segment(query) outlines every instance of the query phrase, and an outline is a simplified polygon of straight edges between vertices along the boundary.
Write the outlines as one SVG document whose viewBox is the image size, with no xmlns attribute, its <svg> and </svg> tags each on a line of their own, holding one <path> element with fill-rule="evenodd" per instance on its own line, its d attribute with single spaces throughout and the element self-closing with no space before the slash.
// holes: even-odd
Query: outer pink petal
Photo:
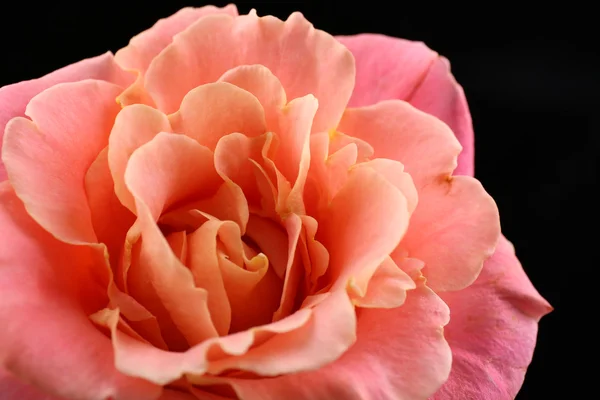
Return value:
<svg viewBox="0 0 600 400">
<path fill-rule="evenodd" d="M 87 316 L 61 283 L 56 280 L 62 276 L 56 270 L 70 262 L 74 264 L 79 260 L 74 253 L 73 247 L 57 241 L 39 227 L 26 213 L 21 202 L 6 182 L 0 185 L 0 280 L 0 291 L 2 298 L 0 305 L 0 319 L 4 327 L 0 330 L 0 369 L 4 368 L 16 375 L 52 394 L 69 398 L 92 399 L 111 398 L 125 400 L 134 398 L 155 399 L 159 397 L 161 388 L 144 381 L 125 376 L 115 370 L 110 341 L 90 323 Z M 76 251 L 86 251 L 82 246 Z"/>
<path fill-rule="evenodd" d="M 72 82 L 88 79 L 96 79 L 114 83 L 125 88 L 132 83 L 134 76 L 120 69 L 115 62 L 112 54 L 108 52 L 102 55 L 72 64 L 37 79 L 17 83 L 0 88 L 0 151 L 2 146 L 2 139 L 6 125 L 10 119 L 20 116 L 24 116 L 26 106 L 32 98 L 41 92 L 59 83 Z M 7 178 L 2 161 L 0 161 L 0 182 Z"/>
<path fill-rule="evenodd" d="M 198 8 L 187 7 L 180 10 L 174 14 L 157 22 L 150 28 L 132 38 L 127 46 L 121 49 L 116 53 L 115 58 L 120 65 L 128 69 L 134 69 L 144 73 L 152 60 L 155 57 L 167 46 L 172 42 L 173 36 L 182 31 L 202 17 L 207 15 L 218 14 L 227 14 L 233 16 L 238 16 L 237 8 L 233 3 L 221 8 L 210 5 Z"/>
<path fill-rule="evenodd" d="M 263 64 L 283 83 L 288 100 L 312 94 L 319 100 L 319 108 L 313 127 L 314 131 L 325 131 L 336 126 L 351 94 L 354 83 L 354 62 L 351 54 L 330 35 L 314 28 L 300 13 L 293 13 L 285 22 L 271 16 L 258 18 L 255 12 L 235 18 L 225 15 L 214 15 L 203 18 L 175 37 L 172 43 L 163 50 L 152 62 L 147 71 L 145 86 L 159 108 L 168 113 L 176 111 L 182 99 L 188 91 L 200 85 L 216 81 L 229 69 L 242 65 Z"/>
<path fill-rule="evenodd" d="M 475 283 L 462 291 L 440 294 L 452 311 L 452 318 L 444 333 L 452 349 L 453 357 L 453 365 L 449 379 L 434 397 L 435 400 L 463 399 L 477 398 L 483 400 L 510 399 L 515 397 L 523 382 L 526 370 L 531 361 L 535 344 L 539 319 L 552 310 L 551 306 L 539 295 L 527 277 L 514 253 L 514 249 L 508 240 L 502 238 L 494 255 L 485 263 L 482 271 Z"/>
<path fill-rule="evenodd" d="M 474 138 L 471 118 L 463 89 L 455 80 L 451 73 L 448 60 L 426 47 L 423 43 L 374 34 L 362 34 L 353 36 L 340 36 L 336 38 L 353 53 L 356 61 L 356 85 L 349 105 L 353 107 L 368 106 L 384 100 L 395 99 L 405 100 L 421 110 L 437 117 L 449 125 L 463 146 L 463 150 L 459 156 L 455 174 L 472 176 L 474 164 Z"/>
<path fill-rule="evenodd" d="M 409 292 L 405 304 L 395 309 L 364 309 L 360 311 L 358 323 L 357 342 L 339 359 L 317 371 L 286 375 L 272 379 L 251 380 L 233 379 L 223 379 L 223 383 L 228 381 L 243 400 L 330 400 L 334 399 L 353 400 L 423 400 L 432 395 L 448 377 L 451 365 L 451 352 L 442 332 L 442 328 L 449 320 L 449 310 L 440 298 L 425 286 L 421 280 L 417 289 Z"/>
<path fill-rule="evenodd" d="M 74 243 L 93 243 L 97 240 L 94 230 L 84 184 L 86 172 L 98 155 L 106 147 L 114 119 L 120 109 L 115 100 L 122 89 L 117 85 L 97 80 L 87 80 L 57 85 L 39 94 L 28 104 L 26 113 L 32 120 L 19 117 L 14 119 L 7 125 L 2 155 L 11 184 L 33 218 L 49 232 L 64 241 Z"/>
</svg>

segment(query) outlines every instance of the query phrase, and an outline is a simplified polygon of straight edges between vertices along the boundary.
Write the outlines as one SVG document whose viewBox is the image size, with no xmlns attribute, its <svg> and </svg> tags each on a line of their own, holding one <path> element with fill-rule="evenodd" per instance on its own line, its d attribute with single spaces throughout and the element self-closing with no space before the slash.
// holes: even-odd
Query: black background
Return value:
<svg viewBox="0 0 600 400">
<path fill-rule="evenodd" d="M 533 283 L 556 310 L 541 320 L 537 348 L 518 400 L 561 397 L 562 390 L 569 388 L 570 398 L 579 398 L 578 391 L 585 390 L 584 370 L 578 371 L 578 344 L 594 343 L 594 329 L 579 319 L 577 313 L 583 312 L 594 286 L 593 271 L 598 261 L 590 256 L 598 234 L 592 205 L 599 204 L 591 189 L 597 182 L 597 160 L 600 125 L 598 113 L 600 87 L 599 48 L 594 39 L 594 12 L 572 4 L 556 11 L 549 7 L 531 11 L 485 2 L 485 7 L 441 10 L 432 2 L 419 8 L 396 2 L 322 2 L 237 2 L 240 13 L 246 13 L 254 6 L 260 15 L 272 14 L 284 19 L 293 11 L 301 11 L 317 27 L 333 34 L 380 33 L 424 42 L 451 61 L 453 73 L 464 88 L 471 108 L 476 135 L 476 175 L 499 204 L 504 234 L 514 243 L 517 253 Z M 199 1 L 129 2 L 81 2 L 33 5 L 29 2 L 1 6 L 0 38 L 2 45 L 0 69 L 0 86 L 37 77 L 73 62 L 125 46 L 131 37 L 184 6 L 207 4 Z M 227 2 L 213 1 L 222 7 Z"/>
</svg>

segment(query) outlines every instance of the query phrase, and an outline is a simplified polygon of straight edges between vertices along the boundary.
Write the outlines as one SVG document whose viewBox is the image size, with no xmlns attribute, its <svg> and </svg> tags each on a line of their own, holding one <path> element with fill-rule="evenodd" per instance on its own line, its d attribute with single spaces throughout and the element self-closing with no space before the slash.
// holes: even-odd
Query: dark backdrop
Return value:
<svg viewBox="0 0 600 400">
<path fill-rule="evenodd" d="M 518 400 L 557 397 L 568 385 L 571 395 L 586 386 L 569 379 L 578 375 L 577 350 L 568 334 L 581 332 L 583 344 L 593 336 L 592 328 L 577 322 L 577 312 L 584 310 L 590 287 L 586 276 L 599 261 L 589 256 L 597 230 L 592 219 L 592 202 L 597 202 L 590 189 L 597 179 L 598 136 L 600 125 L 597 113 L 600 88 L 598 46 L 594 43 L 592 11 L 579 8 L 576 15 L 564 9 L 554 11 L 550 8 L 532 11 L 489 4 L 482 8 L 439 10 L 433 1 L 419 9 L 397 2 L 322 2 L 237 2 L 241 14 L 255 6 L 260 15 L 272 14 L 284 19 L 293 11 L 301 11 L 318 28 L 337 34 L 372 32 L 422 41 L 451 60 L 453 73 L 464 88 L 471 108 L 476 134 L 476 175 L 498 203 L 504 234 L 514 243 L 517 253 L 534 284 L 556 309 L 542 320 L 535 355 Z M 157 1 L 142 2 L 57 2 L 37 5 L 27 2 L 1 6 L 0 38 L 2 42 L 0 85 L 37 77 L 73 62 L 125 46 L 132 36 L 185 5 L 203 5 L 204 1 Z M 567 303 L 578 307 L 568 311 Z M 226 5 L 221 1 L 213 1 L 217 5 Z"/>
</svg>

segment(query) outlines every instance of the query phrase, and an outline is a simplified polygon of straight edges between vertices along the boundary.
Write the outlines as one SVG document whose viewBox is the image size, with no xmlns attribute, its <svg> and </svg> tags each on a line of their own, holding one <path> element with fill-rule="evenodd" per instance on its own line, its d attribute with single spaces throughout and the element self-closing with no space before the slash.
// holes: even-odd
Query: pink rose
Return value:
<svg viewBox="0 0 600 400">
<path fill-rule="evenodd" d="M 3 399 L 305 399 L 507 399 L 516 396 L 534 349 L 538 319 L 552 309 L 531 285 L 500 229 L 497 207 L 473 175 L 473 135 L 465 95 L 450 74 L 448 62 L 421 44 L 377 35 L 362 35 L 336 38 L 316 29 L 297 12 L 283 22 L 274 17 L 240 16 L 234 5 L 182 10 L 132 39 L 125 49 L 74 64 L 44 77 L 0 88 L 0 124 L 4 133 L 0 171 L 0 332 L 0 383 Z"/>
</svg>

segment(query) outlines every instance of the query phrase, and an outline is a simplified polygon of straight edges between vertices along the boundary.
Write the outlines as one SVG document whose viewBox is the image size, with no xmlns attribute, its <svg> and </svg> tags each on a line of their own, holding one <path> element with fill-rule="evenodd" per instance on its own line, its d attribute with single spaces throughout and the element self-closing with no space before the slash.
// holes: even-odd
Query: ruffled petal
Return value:
<svg viewBox="0 0 600 400">
<path fill-rule="evenodd" d="M 38 226 L 27 214 L 21 202 L 15 195 L 9 185 L 2 184 L 0 188 L 0 235 L 11 240 L 0 241 L 0 290 L 2 297 L 0 304 L 0 319 L 5 325 L 0 332 L 0 369 L 5 368 L 10 372 L 49 393 L 59 397 L 96 399 L 101 398 L 111 398 L 125 400 L 133 398 L 157 399 L 163 389 L 149 382 L 123 375 L 115 370 L 110 341 L 92 325 L 69 288 L 69 283 L 74 281 L 84 289 L 86 281 L 77 275 L 76 268 L 81 267 L 94 255 L 87 246 L 71 246 L 56 240 Z M 95 291 L 89 290 L 86 296 L 93 297 Z M 71 267 L 70 273 L 65 269 L 66 265 Z"/>
<path fill-rule="evenodd" d="M 457 157 L 461 149 L 461 145 L 448 127 L 438 119 L 415 108 L 406 102 L 390 100 L 366 107 L 347 109 L 338 128 L 342 132 L 368 142 L 375 149 L 374 158 L 385 158 L 401 162 L 404 166 L 406 172 L 410 174 L 418 190 L 435 180 L 449 176 L 456 167 Z"/>
<path fill-rule="evenodd" d="M 153 139 L 159 132 L 172 132 L 172 128 L 166 115 L 155 109 L 145 105 L 138 104 L 126 107 L 117 115 L 109 137 L 108 160 L 110 169 L 114 182 L 114 190 L 121 203 L 133 212 L 135 212 L 134 200 L 126 187 L 124 180 L 124 176 L 128 160 L 136 149 Z"/>
<path fill-rule="evenodd" d="M 0 88 L 0 151 L 2 146 L 2 140 L 6 125 L 11 118 L 24 116 L 26 107 L 30 100 L 43 91 L 57 84 L 92 79 L 102 80 L 116 84 L 122 87 L 126 87 L 132 83 L 134 76 L 120 69 L 116 63 L 111 52 L 102 55 L 80 61 L 65 67 L 39 78 L 8 85 Z M 7 178 L 3 163 L 0 160 L 0 183 Z"/>
<path fill-rule="evenodd" d="M 399 247 L 407 251 L 410 257 L 422 260 L 426 264 L 423 273 L 427 278 L 428 285 L 436 291 L 459 290 L 468 286 L 476 279 L 481 270 L 484 261 L 492 255 L 500 234 L 500 221 L 497 207 L 490 195 L 486 193 L 480 182 L 473 178 L 464 176 L 456 176 L 440 183 L 426 186 L 419 193 L 419 203 L 411 218 L 410 225 Z"/>
<path fill-rule="evenodd" d="M 453 364 L 449 379 L 432 399 L 436 400 L 477 398 L 484 400 L 490 400 L 502 398 L 514 398 L 521 387 L 528 366 L 531 361 L 535 345 L 539 319 L 553 309 L 537 292 L 527 277 L 515 254 L 514 249 L 508 240 L 502 237 L 493 256 L 485 262 L 483 269 L 475 283 L 460 292 L 448 292 L 440 294 L 452 311 L 452 318 L 444 333 L 452 349 L 453 357 Z"/>
<path fill-rule="evenodd" d="M 299 98 L 312 93 L 320 103 L 312 131 L 325 131 L 336 126 L 350 97 L 354 83 L 354 61 L 350 52 L 330 35 L 314 28 L 300 13 L 294 13 L 284 22 L 272 16 L 258 18 L 255 12 L 235 18 L 225 15 L 208 16 L 199 20 L 184 31 L 174 37 L 173 42 L 162 51 L 152 62 L 147 72 L 145 86 L 159 108 L 167 113 L 174 112 L 187 92 L 200 85 L 216 81 L 227 71 L 240 65 L 261 64 L 268 68 L 282 83 L 289 99 Z"/>
<path fill-rule="evenodd" d="M 207 148 L 199 144 L 194 140 L 184 135 L 168 133 L 159 133 L 155 138 L 136 150 L 130 158 L 125 175 L 125 181 L 129 190 L 145 203 L 154 219 L 157 220 L 164 211 L 176 205 L 211 196 L 216 193 L 222 182 L 214 167 L 213 153 Z"/>
<path fill-rule="evenodd" d="M 358 321 L 357 342 L 337 360 L 315 371 L 280 376 L 272 379 L 250 380 L 231 378 L 222 378 L 216 382 L 230 385 L 243 400 L 277 400 L 281 399 L 302 400 L 329 400 L 333 399 L 356 400 L 421 400 L 432 396 L 446 380 L 450 371 L 452 357 L 451 352 L 442 332 L 449 319 L 449 311 L 444 302 L 421 282 L 416 290 L 410 291 L 403 306 L 395 309 L 361 309 Z"/>
<path fill-rule="evenodd" d="M 219 82 L 227 82 L 239 87 L 253 94 L 259 100 L 263 107 L 267 124 L 271 128 L 278 125 L 279 112 L 287 103 L 286 93 L 280 81 L 268 68 L 263 65 L 258 64 L 256 65 L 242 65 L 234 68 L 226 72 L 219 78 Z"/>
<path fill-rule="evenodd" d="M 356 61 L 356 85 L 349 106 L 354 107 L 369 106 L 385 100 L 397 99 L 409 102 L 415 107 L 444 121 L 452 130 L 462 145 L 463 149 L 458 158 L 458 164 L 455 174 L 472 176 L 474 161 L 474 138 L 471 118 L 464 91 L 451 74 L 449 61 L 427 47 L 423 43 L 375 34 L 362 34 L 350 36 L 341 36 L 335 37 L 352 52 Z"/>
<path fill-rule="evenodd" d="M 259 136 L 266 132 L 266 127 L 264 111 L 258 99 L 251 93 L 227 82 L 217 82 L 200 86 L 187 93 L 181 102 L 180 110 L 168 117 L 175 132 L 184 133 L 197 141 L 201 144 L 213 150 L 220 138 L 232 133 L 241 133 L 249 137 Z"/>
<path fill-rule="evenodd" d="M 91 215 L 92 225 L 97 238 L 98 242 L 106 245 L 109 255 L 111 266 L 118 266 L 124 242 L 128 230 L 133 224 L 136 216 L 123 206 L 115 194 L 114 189 L 114 184 L 108 164 L 108 150 L 106 147 L 97 157 L 88 170 L 85 176 L 84 184 Z"/>
<path fill-rule="evenodd" d="M 211 5 L 197 8 L 185 7 L 169 17 L 161 19 L 155 23 L 152 27 L 144 31 L 132 38 L 127 46 L 119 50 L 115 56 L 116 61 L 124 68 L 136 70 L 144 73 L 154 58 L 167 46 L 172 42 L 174 36 L 188 27 L 204 16 L 216 14 L 225 14 L 233 16 L 238 16 L 237 8 L 234 4 L 230 4 L 224 7 L 216 7 Z"/>
<path fill-rule="evenodd" d="M 212 180 L 220 179 L 213 168 L 212 176 L 207 167 L 212 165 L 212 152 L 186 136 L 166 133 L 160 133 L 152 140 L 135 151 L 128 164 L 125 174 L 125 183 L 135 199 L 138 220 L 128 235 L 128 241 L 134 244 L 131 256 L 131 266 L 127 271 L 127 285 L 129 292 L 156 316 L 161 326 L 168 326 L 169 334 L 165 333 L 165 339 L 169 345 L 185 346 L 176 333 L 181 333 L 189 345 L 193 345 L 218 335 L 212 322 L 207 304 L 207 291 L 195 286 L 192 273 L 180 262 L 156 224 L 158 217 L 164 208 L 173 202 L 183 199 L 195 192 L 215 187 L 218 183 Z"/>
<path fill-rule="evenodd" d="M 323 295 L 309 307 L 303 309 L 279 321 L 273 323 L 223 337 L 210 339 L 182 353 L 167 352 L 154 348 L 123 333 L 116 329 L 116 321 L 112 331 L 116 354 L 116 364 L 118 369 L 129 375 L 142 377 L 158 384 L 166 384 L 179 378 L 185 373 L 193 383 L 202 382 L 206 373 L 215 375 L 229 369 L 247 371 L 266 376 L 273 376 L 320 368 L 341 356 L 355 340 L 356 322 L 354 308 L 343 290 Z"/>
<path fill-rule="evenodd" d="M 99 80 L 87 80 L 74 83 L 59 84 L 41 93 L 31 100 L 27 107 L 26 113 L 32 120 L 19 117 L 10 121 L 6 128 L 2 157 L 12 186 L 32 217 L 43 227 L 61 240 L 73 243 L 92 243 L 97 242 L 84 185 L 84 180 L 87 170 L 108 142 L 111 127 L 119 109 L 114 100 L 121 90 L 119 86 Z"/>
<path fill-rule="evenodd" d="M 348 180 L 333 199 L 319 227 L 316 238 L 329 250 L 330 261 L 326 276 L 333 285 L 333 289 L 348 289 L 353 296 L 360 297 L 365 295 L 370 280 L 378 267 L 396 247 L 404 235 L 408 226 L 409 218 L 406 199 L 402 193 L 377 172 L 367 167 L 353 169 L 349 174 Z"/>
</svg>

